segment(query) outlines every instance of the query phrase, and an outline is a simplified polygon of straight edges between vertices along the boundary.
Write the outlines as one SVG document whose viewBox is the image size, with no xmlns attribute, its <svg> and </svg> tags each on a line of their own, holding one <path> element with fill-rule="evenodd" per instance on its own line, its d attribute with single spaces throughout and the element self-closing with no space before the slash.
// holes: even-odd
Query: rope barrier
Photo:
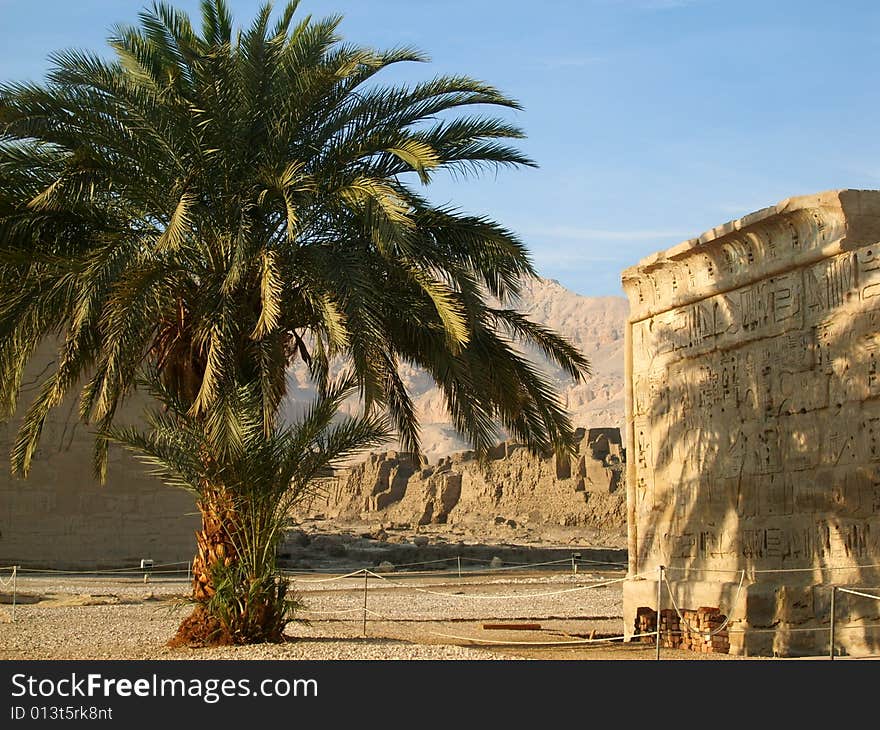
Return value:
<svg viewBox="0 0 880 730">
<path fill-rule="evenodd" d="M 147 568 L 139 566 L 127 566 L 115 568 L 68 570 L 45 568 L 34 568 L 18 567 L 18 573 L 76 576 L 105 575 L 140 575 L 145 572 L 153 574 L 189 573 L 190 560 L 158 564 Z M 478 572 L 496 572 L 543 567 L 551 565 L 572 564 L 572 559 L 566 558 L 557 560 L 532 563 L 518 563 L 496 567 L 487 567 Z M 492 562 L 484 559 L 459 556 L 433 560 L 394 564 L 395 568 L 410 567 L 420 565 L 447 563 L 456 560 L 486 563 Z M 626 567 L 626 563 L 607 561 L 595 561 L 577 558 L 574 562 L 581 564 L 611 565 Z M 294 571 L 283 571 L 283 575 L 290 575 L 319 573 L 320 569 L 301 569 Z M 163 570 L 174 566 L 187 566 L 187 569 Z M 345 575 L 357 575 L 361 571 L 369 568 L 362 568 Z M 437 571 L 423 571 L 435 576 L 443 574 Z M 11 570 L 13 566 L 0 567 L 0 570 Z M 407 571 L 407 575 L 415 575 L 417 571 Z M 457 575 L 457 571 L 449 571 L 448 575 Z"/>
<path fill-rule="evenodd" d="M 752 570 L 751 572 L 758 574 L 801 572 L 830 571 L 845 570 L 868 569 L 880 568 L 880 564 L 873 564 L 871 565 L 837 566 L 822 566 L 814 568 L 769 569 L 764 569 Z"/>
<path fill-rule="evenodd" d="M 457 570 L 441 571 L 442 570 L 405 571 L 395 572 L 395 575 L 402 579 L 425 577 L 438 578 L 454 577 L 461 578 L 480 577 L 496 573 L 499 571 L 509 570 L 509 568 L 483 569 L 479 569 L 473 570 L 463 570 L 460 575 Z M 571 575 L 570 571 L 562 573 L 560 575 Z M 521 569 L 519 565 L 516 569 Z"/>
<path fill-rule="evenodd" d="M 805 628 L 781 628 L 759 629 L 754 628 L 742 629 L 731 629 L 727 632 L 730 634 L 763 633 L 798 633 L 822 631 L 830 631 L 830 627 L 807 627 Z"/>
<path fill-rule="evenodd" d="M 433 570 L 424 570 L 420 571 L 404 571 L 396 574 L 403 578 L 409 578 L 430 577 L 435 578 L 456 577 L 460 574 L 455 570 L 447 571 Z M 481 573 L 477 571 L 469 571 L 467 576 L 478 577 Z"/>
<path fill-rule="evenodd" d="M 506 561 L 511 565 L 495 568 L 488 568 L 485 570 L 504 570 L 545 565 L 560 564 L 571 565 L 572 557 L 539 563 L 521 563 L 513 561 Z M 623 567 L 628 567 L 628 564 L 624 562 L 606 561 L 599 561 L 580 558 L 574 558 L 574 561 L 579 564 L 613 565 Z M 462 561 L 466 560 L 474 562 L 487 563 L 491 563 L 491 560 L 467 557 L 461 557 Z"/>
<path fill-rule="evenodd" d="M 463 599 L 507 600 L 511 599 L 540 597 L 558 595 L 603 587 L 627 580 L 623 578 L 557 591 L 549 592 L 536 592 L 505 595 L 467 595 L 456 593 L 439 592 L 400 583 L 386 577 L 367 570 L 368 574 L 389 584 L 419 592 L 440 596 Z"/>
<path fill-rule="evenodd" d="M 481 570 L 467 572 L 467 576 L 476 577 L 483 573 L 505 571 L 559 564 L 570 564 L 571 560 L 563 560 L 538 563 L 531 563 L 520 565 L 497 568 L 488 568 Z M 429 571 L 407 571 L 397 574 L 402 578 L 429 576 L 434 578 L 451 577 L 465 577 L 455 570 L 447 571 L 427 570 Z M 330 578 L 311 581 L 297 579 L 296 576 L 302 574 L 309 575 L 314 573 L 304 573 L 286 570 L 281 573 L 286 577 L 293 578 L 304 584 L 309 583 L 327 582 L 337 578 Z M 363 570 L 371 570 L 368 568 L 362 568 L 339 577 L 347 577 L 361 575 Z M 408 564 L 394 564 L 395 568 L 417 564 L 412 563 Z M 449 562 L 447 559 L 439 562 Z"/>
<path fill-rule="evenodd" d="M 427 630 L 422 633 L 430 635 L 477 643 L 512 646 L 550 646 L 583 645 L 625 640 L 625 636 L 602 637 L 597 639 L 581 639 L 569 641 L 529 642 L 519 642 L 499 640 L 482 639 L 477 637 L 467 637 Z M 379 620 L 397 624 L 405 623 L 400 619 L 393 618 L 369 609 L 362 609 L 367 613 Z M 655 634 L 634 634 L 631 639 L 654 635 Z"/>
<path fill-rule="evenodd" d="M 10 570 L 11 574 L 9 578 L 4 580 L 0 577 L 0 586 L 5 587 L 10 587 L 12 596 L 11 611 L 11 620 L 14 624 L 16 619 L 17 597 L 17 586 L 18 566 L 11 566 L 8 568 L 3 568 L 3 570 Z"/>
<path fill-rule="evenodd" d="M 502 571 L 533 568 L 551 565 L 569 565 L 573 562 L 571 557 L 556 560 L 533 563 L 528 562 L 522 563 L 507 560 L 507 565 L 496 567 L 486 567 L 484 571 Z M 394 563 L 395 568 L 399 568 L 442 563 L 448 563 L 458 560 L 462 562 L 491 563 L 491 560 L 461 556 L 453 556 L 446 558 L 406 563 Z M 622 567 L 627 567 L 627 563 L 610 561 L 599 561 L 575 558 L 574 562 L 581 564 L 611 565 Z"/>
<path fill-rule="evenodd" d="M 485 639 L 425 630 L 424 634 L 479 644 L 491 645 L 548 647 L 585 645 L 624 640 L 626 636 L 604 637 L 597 639 L 588 639 L 567 641 L 521 642 Z M 400 625 L 406 623 L 403 619 L 391 617 L 371 609 L 359 608 L 332 610 L 320 610 L 306 609 L 306 613 L 334 615 L 350 613 L 366 613 L 375 619 Z M 768 629 L 729 629 L 728 634 L 765 633 L 804 633 L 820 631 L 829 631 L 829 627 L 802 627 L 781 629 L 777 627 Z M 673 599 L 673 604 L 682 621 L 693 634 L 712 636 L 725 629 L 730 620 L 730 615 L 721 626 L 714 631 L 707 632 L 694 629 L 681 615 Z M 880 624 L 862 625 L 858 623 L 837 627 L 841 630 L 869 630 L 880 629 Z M 645 637 L 655 638 L 656 632 L 632 634 L 629 640 Z M 732 606 L 737 604 L 743 583 L 743 574 Z M 838 589 L 873 598 L 880 600 L 880 596 L 874 596 L 844 589 Z M 684 631 L 671 630 L 665 633 L 684 635 Z M 441 594 L 461 597 L 457 594 Z M 580 588 L 589 588 L 598 586 L 584 586 Z M 524 593 L 515 597 L 525 597 Z M 404 586 L 417 591 L 414 587 Z M 370 572 L 375 577 L 382 577 Z M 608 584 L 620 581 L 609 581 Z"/>
<path fill-rule="evenodd" d="M 457 570 L 443 571 L 435 570 L 413 571 L 403 571 L 394 574 L 401 578 L 414 578 L 427 576 L 432 578 L 455 577 L 478 577 L 503 571 L 529 568 L 533 566 L 547 565 L 544 563 L 537 563 L 520 566 L 515 566 L 489 569 L 463 570 L 460 575 Z M 569 565 L 571 561 L 563 561 Z M 394 567 L 401 567 L 399 564 Z"/>
<path fill-rule="evenodd" d="M 81 578 L 86 579 L 90 578 L 111 580 L 125 578 L 140 578 L 145 573 L 151 576 L 179 576 L 183 577 L 188 575 L 188 571 L 178 570 L 153 571 L 148 569 L 144 571 L 136 573 L 99 573 L 82 572 L 66 574 L 61 578 Z M 21 575 L 26 571 L 22 570 L 19 574 L 20 577 L 29 578 L 35 580 L 43 577 L 43 575 Z"/>
<path fill-rule="evenodd" d="M 605 643 L 625 640 L 625 636 L 604 637 L 596 639 L 568 640 L 558 641 L 536 642 L 523 642 L 483 639 L 475 637 L 469 637 L 430 631 L 424 633 L 441 637 L 480 644 L 491 645 L 520 646 L 540 646 L 544 647 L 585 645 L 601 643 Z M 653 635 L 654 634 L 638 634 L 630 638 Z"/>
<path fill-rule="evenodd" d="M 298 610 L 301 613 L 308 613 L 323 614 L 334 615 L 339 614 L 352 613 L 356 612 L 360 613 L 364 610 L 359 607 L 357 608 L 334 610 L 303 609 Z"/>
<path fill-rule="evenodd" d="M 570 557 L 566 559 L 533 563 L 514 564 L 492 568 L 492 567 L 484 569 L 487 571 L 492 571 L 496 572 L 514 570 L 518 570 L 536 567 L 561 564 L 571 565 L 572 561 Z"/>
<path fill-rule="evenodd" d="M 170 570 L 168 571 L 156 570 L 160 568 L 165 568 L 176 565 L 189 565 L 188 561 L 184 562 L 166 563 L 156 565 L 148 568 L 137 566 L 128 566 L 120 568 L 85 570 L 67 570 L 26 568 L 18 567 L 19 573 L 32 573 L 79 576 L 113 574 L 141 574 L 145 572 L 151 573 L 188 572 L 188 570 Z"/>
<path fill-rule="evenodd" d="M 333 582 L 353 577 L 364 575 L 365 572 L 370 572 L 363 568 L 344 575 L 331 577 L 323 579 L 305 580 L 298 580 L 295 582 L 306 584 L 313 584 Z"/>
<path fill-rule="evenodd" d="M 179 561 L 154 565 L 148 569 L 138 566 L 127 566 L 116 568 L 84 570 L 67 570 L 18 567 L 18 573 L 39 573 L 76 576 L 81 575 L 122 574 L 188 572 L 188 570 L 164 571 L 158 569 L 181 565 L 189 566 L 191 561 Z M 880 568 L 880 564 L 847 566 L 826 566 L 811 568 L 771 569 L 747 569 L 749 573 L 759 574 L 848 570 Z M 553 565 L 572 564 L 571 557 L 556 560 L 533 563 L 514 563 L 493 568 L 488 566 L 484 571 L 504 571 Z M 409 567 L 420 565 L 447 563 L 457 560 L 490 564 L 491 560 L 462 556 L 454 556 L 434 560 L 395 564 L 395 567 Z M 742 568 L 718 569 L 666 566 L 664 571 L 716 573 L 731 573 L 742 572 Z M 608 565 L 627 567 L 627 562 L 599 561 L 575 558 L 574 563 L 581 564 Z M 296 571 L 285 571 L 286 575 L 320 572 L 320 569 L 300 569 Z M 354 575 L 369 568 L 362 568 L 346 575 Z M 11 570 L 14 566 L 3 566 L 0 570 Z M 433 575 L 437 575 L 437 571 L 430 571 Z"/>
<path fill-rule="evenodd" d="M 673 606 L 680 620 L 687 628 L 690 633 L 704 636 L 710 638 L 716 635 L 725 629 L 730 622 L 734 608 L 738 605 L 740 594 L 742 589 L 746 571 L 742 570 L 738 588 L 730 609 L 721 625 L 713 631 L 702 631 L 694 627 L 685 619 L 675 601 L 674 594 L 668 580 L 664 572 L 663 578 Z M 656 620 L 660 620 L 659 614 Z"/>
<path fill-rule="evenodd" d="M 754 574 L 762 574 L 804 572 L 829 571 L 847 570 L 868 569 L 880 568 L 880 564 L 872 564 L 868 565 L 838 566 L 821 566 L 809 568 L 767 569 L 759 569 L 747 568 L 748 572 Z M 691 572 L 714 573 L 733 573 L 740 572 L 743 568 L 717 569 L 687 567 L 665 566 L 664 571 Z"/>
<path fill-rule="evenodd" d="M 606 587 L 644 576 L 640 574 L 604 581 L 598 581 L 559 590 L 508 594 L 478 594 L 450 593 L 406 584 L 364 567 L 348 573 L 319 579 L 301 580 L 289 574 L 284 574 L 301 584 L 322 584 L 363 576 L 365 597 L 368 577 L 376 578 L 386 585 L 445 598 L 495 600 L 528 599 L 561 595 Z M 764 633 L 797 633 L 831 631 L 831 627 L 754 628 L 728 629 L 734 609 L 739 603 L 745 580 L 747 569 L 739 569 L 740 579 L 730 610 L 721 625 L 710 631 L 697 629 L 686 619 L 676 601 L 667 574 L 662 575 L 674 609 L 684 627 L 691 633 L 709 638 L 727 630 L 729 634 Z M 8 579 L 0 578 L 0 586 L 13 588 L 13 617 L 14 621 L 16 576 L 27 573 L 74 576 L 129 575 L 182 573 L 184 570 L 160 570 L 175 565 L 189 565 L 188 561 L 174 563 L 164 563 L 150 568 L 132 567 L 86 571 L 68 571 L 48 569 L 23 569 L 16 566 L 2 567 L 0 571 L 13 571 Z M 430 631 L 424 631 L 429 635 L 477 644 L 515 646 L 578 646 L 624 640 L 625 636 L 604 637 L 596 639 L 521 642 L 487 639 Z M 319 616 L 328 615 L 363 614 L 365 622 L 367 614 L 377 619 L 397 624 L 405 624 L 405 619 L 389 617 L 367 608 L 365 601 L 364 606 L 345 609 L 301 609 L 301 613 Z M 484 569 L 489 572 L 538 567 L 576 562 L 568 559 L 555 560 Z M 849 624 L 837 628 L 841 630 L 880 630 L 880 624 Z M 836 588 L 840 592 L 880 601 L 880 596 L 847 588 Z M 817 569 L 780 569 L 747 571 L 753 573 L 780 573 L 812 571 Z M 880 567 L 879 565 L 821 567 L 817 570 L 845 570 Z M 670 567 L 666 570 L 709 572 L 733 572 L 729 570 L 678 568 Z M 446 559 L 403 564 L 394 567 L 450 562 Z M 647 633 L 633 634 L 628 638 L 656 637 L 656 631 Z M 585 563 L 616 565 L 626 565 L 622 563 L 576 560 Z M 669 634 L 685 634 L 684 630 L 665 632 Z M 438 576 L 437 571 L 423 571 L 434 577 Z M 477 562 L 489 562 L 474 558 L 465 558 Z M 409 572 L 406 576 L 414 576 L 416 572 Z"/>
<path fill-rule="evenodd" d="M 830 627 L 808 627 L 784 628 L 776 627 L 778 628 L 760 629 L 755 628 L 739 629 L 729 629 L 728 634 L 777 633 L 795 633 L 818 632 L 826 632 L 830 631 Z M 843 626 L 836 626 L 834 631 L 861 629 L 861 630 L 880 629 L 880 624 L 865 625 L 855 624 L 850 624 Z"/>
<path fill-rule="evenodd" d="M 623 562 L 601 561 L 593 561 L 581 558 L 574 558 L 578 561 L 587 563 L 590 562 L 602 564 L 611 564 L 625 566 L 628 564 Z M 473 557 L 460 556 L 462 561 L 467 560 L 473 562 L 490 563 L 491 559 L 485 559 Z M 532 563 L 513 561 L 504 561 L 510 564 L 521 565 L 531 565 Z M 554 561 L 550 561 L 556 563 L 571 563 L 571 557 Z"/>
<path fill-rule="evenodd" d="M 612 565 L 627 568 L 628 564 L 624 562 L 606 561 L 598 561 L 586 559 L 578 558 L 577 557 L 576 562 L 579 563 L 605 565 Z"/>
<path fill-rule="evenodd" d="M 860 592 L 849 589 L 841 588 L 837 588 L 838 592 L 846 593 L 858 596 L 869 598 L 876 600 L 880 600 L 880 596 Z"/>
<path fill-rule="evenodd" d="M 446 563 L 455 560 L 457 556 L 455 557 L 438 559 L 434 560 L 421 561 L 408 563 L 401 563 L 395 564 L 395 567 L 409 567 L 419 565 L 425 565 L 441 563 Z"/>
</svg>

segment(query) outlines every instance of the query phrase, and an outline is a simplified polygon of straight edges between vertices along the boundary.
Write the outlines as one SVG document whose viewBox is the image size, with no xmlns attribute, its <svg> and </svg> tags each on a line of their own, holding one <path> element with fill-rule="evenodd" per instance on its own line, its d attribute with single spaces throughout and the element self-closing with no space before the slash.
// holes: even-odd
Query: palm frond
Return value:
<svg viewBox="0 0 880 730">
<path fill-rule="evenodd" d="M 65 396 L 80 392 L 80 416 L 98 427 L 97 466 L 106 465 L 108 444 L 135 438 L 131 431 L 114 432 L 115 420 L 134 389 L 149 394 L 183 429 L 199 427 L 217 469 L 242 480 L 257 473 L 241 459 L 250 450 L 269 458 L 286 389 L 285 368 L 302 358 L 325 400 L 310 411 L 290 446 L 337 453 L 354 433 L 370 440 L 386 417 L 407 446 L 420 449 L 417 413 L 400 375 L 404 366 L 423 367 L 440 387 L 455 426 L 484 451 L 502 426 L 538 449 L 570 441 L 571 425 L 541 371 L 518 348 L 535 348 L 577 381 L 589 374 L 589 363 L 573 344 L 515 309 L 523 281 L 536 275 L 528 250 L 517 234 L 489 218 L 434 203 L 419 191 L 442 174 L 472 174 L 496 167 L 535 165 L 516 145 L 525 133 L 502 116 L 522 106 L 493 85 L 466 75 L 442 75 L 412 84 L 385 84 L 381 77 L 395 64 L 426 62 L 423 52 L 407 47 L 379 50 L 348 43 L 340 35 L 341 17 L 297 17 L 297 2 L 286 3 L 275 19 L 269 2 L 238 28 L 225 0 L 201 0 L 197 21 L 163 1 L 143 8 L 135 25 L 114 27 L 109 42 L 113 57 L 75 49 L 54 53 L 45 83 L 0 84 L 0 324 L 0 404 L 8 415 L 16 408 L 22 377 L 38 345 L 55 342 L 55 374 L 35 398 L 12 452 L 17 470 L 28 470 L 47 415 Z M 366 422 L 323 443 L 318 435 L 332 428 L 341 393 L 331 375 L 334 358 L 350 368 L 347 397 L 360 397 Z"/>
</svg>

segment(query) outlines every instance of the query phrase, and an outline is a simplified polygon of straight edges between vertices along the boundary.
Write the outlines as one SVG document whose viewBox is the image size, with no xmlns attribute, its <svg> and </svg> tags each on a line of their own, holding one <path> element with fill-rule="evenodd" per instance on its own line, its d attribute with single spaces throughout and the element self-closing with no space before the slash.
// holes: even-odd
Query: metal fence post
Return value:
<svg viewBox="0 0 880 730">
<path fill-rule="evenodd" d="M 457 560 L 458 578 L 461 579 L 461 557 L 457 555 Z"/>
<path fill-rule="evenodd" d="M 16 607 L 17 578 L 17 574 L 18 566 L 13 566 L 12 573 L 12 599 L 11 620 L 14 624 L 15 621 Z"/>
<path fill-rule="evenodd" d="M 662 589 L 664 566 L 660 565 L 658 569 L 657 606 L 656 615 L 656 659 L 660 661 L 661 631 L 661 611 Z"/>
<path fill-rule="evenodd" d="M 832 585 L 831 603 L 830 606 L 830 630 L 829 653 L 829 659 L 834 660 L 835 630 L 835 603 L 837 587 Z"/>
<path fill-rule="evenodd" d="M 367 602 L 368 580 L 369 575 L 367 570 L 363 568 L 364 576 L 364 582 L 363 605 L 363 636 L 366 637 L 367 633 Z"/>
</svg>

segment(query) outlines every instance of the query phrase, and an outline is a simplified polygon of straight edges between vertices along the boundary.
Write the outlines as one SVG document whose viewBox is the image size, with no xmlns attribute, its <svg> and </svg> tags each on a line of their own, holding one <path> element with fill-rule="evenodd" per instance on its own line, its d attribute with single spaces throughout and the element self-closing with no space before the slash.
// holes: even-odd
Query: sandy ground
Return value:
<svg viewBox="0 0 880 730">
<path fill-rule="evenodd" d="M 572 573 L 558 568 L 540 571 L 463 573 L 392 573 L 368 577 L 366 623 L 364 627 L 364 576 L 360 575 L 341 579 L 320 573 L 293 577 L 295 589 L 308 609 L 298 615 L 308 621 L 289 624 L 286 644 L 202 649 L 169 649 L 165 644 L 190 609 L 185 600 L 189 587 L 184 577 L 152 577 L 148 583 L 133 577 L 99 576 L 22 575 L 18 580 L 18 602 L 14 622 L 9 621 L 11 605 L 4 605 L 5 622 L 0 630 L 0 659 L 321 659 L 445 659 L 606 659 L 655 660 L 654 646 L 614 639 L 623 634 L 621 570 Z M 663 649 L 661 658 L 681 660 L 730 660 L 739 658 Z M 486 628 L 486 624 L 538 624 L 532 627 Z"/>
</svg>

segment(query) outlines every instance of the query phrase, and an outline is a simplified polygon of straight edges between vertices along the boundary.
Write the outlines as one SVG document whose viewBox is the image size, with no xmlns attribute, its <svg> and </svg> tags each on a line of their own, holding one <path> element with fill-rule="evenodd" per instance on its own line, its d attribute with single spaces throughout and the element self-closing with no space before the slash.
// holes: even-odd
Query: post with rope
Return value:
<svg viewBox="0 0 880 730">
<path fill-rule="evenodd" d="M 367 637 L 367 606 L 368 584 L 369 572 L 365 569 L 363 569 L 364 577 L 363 606 L 363 623 L 362 628 L 363 636 Z"/>
<path fill-rule="evenodd" d="M 145 584 L 148 582 L 150 574 L 149 572 L 154 566 L 154 559 L 144 559 L 142 558 L 140 562 L 140 568 L 143 572 L 143 581 Z"/>
<path fill-rule="evenodd" d="M 656 659 L 660 661 L 661 655 L 660 649 L 661 647 L 661 611 L 662 589 L 664 570 L 664 566 L 660 565 L 658 569 L 657 606 L 656 613 Z"/>
<path fill-rule="evenodd" d="M 11 620 L 13 624 L 15 622 L 16 606 L 17 578 L 17 571 L 19 566 L 13 566 L 12 571 L 12 597 Z"/>
<path fill-rule="evenodd" d="M 830 630 L 829 653 L 829 659 L 834 660 L 835 630 L 835 609 L 837 586 L 832 586 L 830 609 Z"/>
</svg>

